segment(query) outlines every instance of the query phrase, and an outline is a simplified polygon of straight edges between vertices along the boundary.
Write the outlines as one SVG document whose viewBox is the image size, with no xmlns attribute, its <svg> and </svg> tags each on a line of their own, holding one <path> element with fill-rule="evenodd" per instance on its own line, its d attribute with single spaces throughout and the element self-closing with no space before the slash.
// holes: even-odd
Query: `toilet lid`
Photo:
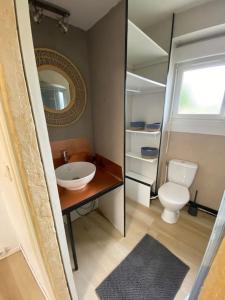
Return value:
<svg viewBox="0 0 225 300">
<path fill-rule="evenodd" d="M 158 193 L 159 197 L 161 197 L 170 202 L 179 204 L 184 203 L 184 204 L 188 202 L 190 197 L 189 191 L 187 187 L 182 186 L 175 183 L 169 182 L 168 182 L 164 184 L 159 188 Z"/>
</svg>

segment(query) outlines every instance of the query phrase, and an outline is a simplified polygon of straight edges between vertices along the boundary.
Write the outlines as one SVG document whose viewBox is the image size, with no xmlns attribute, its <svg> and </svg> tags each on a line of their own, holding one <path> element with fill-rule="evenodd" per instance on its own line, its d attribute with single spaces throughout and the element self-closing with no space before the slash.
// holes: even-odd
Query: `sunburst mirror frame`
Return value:
<svg viewBox="0 0 225 300">
<path fill-rule="evenodd" d="M 55 110 L 44 106 L 47 124 L 54 127 L 63 127 L 68 126 L 73 123 L 79 120 L 85 110 L 86 106 L 87 98 L 87 94 L 85 82 L 80 72 L 76 66 L 67 58 L 63 55 L 53 50 L 45 48 L 36 48 L 35 51 L 36 61 L 38 70 L 47 70 L 45 69 L 53 70 L 61 74 L 69 82 L 70 90 L 70 102 L 68 106 L 62 110 Z"/>
</svg>

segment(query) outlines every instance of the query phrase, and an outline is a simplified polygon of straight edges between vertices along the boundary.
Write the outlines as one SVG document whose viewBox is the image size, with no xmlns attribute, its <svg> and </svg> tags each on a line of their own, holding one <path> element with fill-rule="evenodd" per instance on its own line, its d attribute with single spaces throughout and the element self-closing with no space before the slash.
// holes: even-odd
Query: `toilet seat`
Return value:
<svg viewBox="0 0 225 300">
<path fill-rule="evenodd" d="M 189 201 L 190 197 L 189 191 L 187 187 L 171 182 L 167 182 L 160 187 L 158 191 L 159 198 L 160 198 L 163 200 L 167 201 L 172 204 L 176 205 L 180 205 L 185 204 Z"/>
</svg>

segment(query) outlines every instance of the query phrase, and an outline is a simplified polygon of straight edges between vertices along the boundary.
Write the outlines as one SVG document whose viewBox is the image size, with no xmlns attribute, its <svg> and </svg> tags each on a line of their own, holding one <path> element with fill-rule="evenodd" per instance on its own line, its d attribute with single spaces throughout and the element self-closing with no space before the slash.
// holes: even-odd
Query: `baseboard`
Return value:
<svg viewBox="0 0 225 300">
<path fill-rule="evenodd" d="M 218 212 L 218 211 L 203 205 L 196 203 L 197 206 L 199 210 L 203 211 L 211 215 L 216 216 L 217 216 Z M 193 201 L 189 201 L 189 204 L 193 204 L 194 203 Z"/>
<path fill-rule="evenodd" d="M 196 206 L 197 204 L 198 209 L 207 213 L 214 216 L 217 216 L 218 212 L 218 211 L 203 205 L 197 203 Z M 150 199 L 151 201 L 157 199 L 157 197 L 158 195 L 154 193 L 151 193 L 151 199 Z M 194 202 L 193 201 L 189 201 L 187 205 L 187 206 L 192 203 L 193 204 Z"/>
</svg>

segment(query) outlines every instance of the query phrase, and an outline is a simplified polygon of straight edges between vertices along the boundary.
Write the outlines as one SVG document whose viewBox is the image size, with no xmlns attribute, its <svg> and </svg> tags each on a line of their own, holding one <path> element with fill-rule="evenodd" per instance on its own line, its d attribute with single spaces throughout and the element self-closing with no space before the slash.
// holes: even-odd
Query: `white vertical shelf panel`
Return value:
<svg viewBox="0 0 225 300">
<path fill-rule="evenodd" d="M 126 178 L 126 196 L 130 199 L 143 205 L 147 207 L 149 207 L 150 203 L 150 199 L 151 187 L 149 187 L 145 185 L 134 181 L 128 178 Z"/>
</svg>

